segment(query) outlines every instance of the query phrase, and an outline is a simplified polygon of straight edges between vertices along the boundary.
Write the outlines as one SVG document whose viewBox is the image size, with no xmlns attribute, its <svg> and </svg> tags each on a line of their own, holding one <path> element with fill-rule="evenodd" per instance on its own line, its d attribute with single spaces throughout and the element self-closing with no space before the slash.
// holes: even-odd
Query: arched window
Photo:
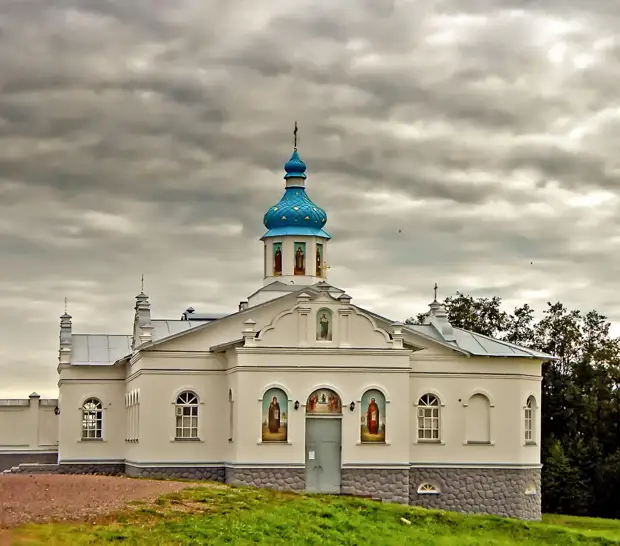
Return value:
<svg viewBox="0 0 620 546">
<path fill-rule="evenodd" d="M 524 426 L 525 442 L 529 444 L 535 443 L 536 439 L 535 436 L 535 423 L 536 415 L 535 417 L 536 402 L 534 397 L 530 396 L 527 400 L 526 405 L 524 411 Z"/>
<path fill-rule="evenodd" d="M 468 444 L 491 444 L 490 403 L 489 399 L 483 393 L 475 393 L 469 400 L 466 406 L 466 436 Z"/>
<path fill-rule="evenodd" d="M 198 409 L 199 401 L 197 395 L 190 391 L 185 391 L 178 395 L 175 408 L 176 422 L 176 439 L 198 439 Z"/>
<path fill-rule="evenodd" d="M 418 432 L 417 436 L 419 441 L 433 441 L 438 442 L 440 439 L 440 404 L 438 398 L 431 394 L 425 394 L 418 400 Z"/>
<path fill-rule="evenodd" d="M 429 494 L 432 495 L 438 495 L 440 492 L 437 487 L 427 482 L 425 482 L 420 485 L 417 490 L 417 493 L 421 495 Z"/>
<path fill-rule="evenodd" d="M 103 406 L 100 400 L 96 398 L 89 398 L 84 403 L 82 407 L 82 439 L 102 439 Z"/>
</svg>

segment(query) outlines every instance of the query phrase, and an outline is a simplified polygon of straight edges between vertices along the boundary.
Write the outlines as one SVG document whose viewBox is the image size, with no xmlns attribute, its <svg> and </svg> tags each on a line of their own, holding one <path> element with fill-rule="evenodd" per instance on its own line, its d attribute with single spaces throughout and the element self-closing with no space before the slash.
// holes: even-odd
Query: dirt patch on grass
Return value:
<svg viewBox="0 0 620 546">
<path fill-rule="evenodd" d="M 151 501 L 163 494 L 179 491 L 196 484 L 189 482 L 182 482 L 135 479 L 124 477 L 116 477 L 85 475 L 12 475 L 0 475 L 0 546 L 8 535 L 6 530 L 2 533 L 2 528 L 12 527 L 24 523 L 53 521 L 92 521 L 104 515 L 121 509 L 130 501 L 140 500 Z"/>
</svg>

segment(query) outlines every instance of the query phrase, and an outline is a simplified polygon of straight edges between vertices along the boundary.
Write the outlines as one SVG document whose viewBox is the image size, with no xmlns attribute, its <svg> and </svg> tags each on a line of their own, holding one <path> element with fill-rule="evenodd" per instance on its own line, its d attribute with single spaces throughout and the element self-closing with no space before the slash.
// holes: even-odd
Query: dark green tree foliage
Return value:
<svg viewBox="0 0 620 546">
<path fill-rule="evenodd" d="M 579 311 L 566 309 L 562 303 L 548 303 L 541 320 L 536 323 L 533 309 L 526 304 L 509 313 L 503 310 L 500 298 L 476 298 L 457 292 L 456 296 L 446 298 L 444 302 L 451 325 L 558 356 L 558 361 L 543 364 L 542 399 L 542 499 L 544 512 L 620 518 L 620 340 L 611 337 L 607 318 L 594 310 L 584 314 Z M 424 318 L 423 314 L 406 320 L 408 324 L 421 323 Z"/>
</svg>

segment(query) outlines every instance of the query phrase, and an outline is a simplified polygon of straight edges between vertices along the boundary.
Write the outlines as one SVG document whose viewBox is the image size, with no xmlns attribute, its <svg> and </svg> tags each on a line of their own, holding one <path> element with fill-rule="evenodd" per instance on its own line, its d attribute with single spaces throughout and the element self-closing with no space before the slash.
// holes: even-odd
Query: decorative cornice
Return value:
<svg viewBox="0 0 620 546">
<path fill-rule="evenodd" d="M 253 366 L 235 366 L 227 369 L 227 373 L 238 372 L 282 372 L 286 371 L 295 372 L 324 372 L 327 370 L 336 372 L 357 373 L 362 373 L 366 374 L 370 372 L 381 373 L 396 373 L 409 375 L 409 367 L 404 367 L 400 368 L 396 367 L 379 367 L 375 365 L 365 367 L 361 366 L 354 366 L 348 367 L 327 365 L 323 366 L 296 366 L 284 365 L 280 367 L 276 366 L 261 367 Z"/>
<path fill-rule="evenodd" d="M 532 381 L 541 382 L 543 378 L 540 376 L 535 376 L 527 374 L 517 373 L 512 374 L 504 372 L 500 373 L 486 372 L 436 372 L 432 371 L 426 372 L 411 371 L 410 373 L 411 377 L 455 378 L 456 379 L 471 378 L 506 379 L 520 379 Z"/>
<path fill-rule="evenodd" d="M 411 351 L 407 349 L 394 349 L 390 347 L 382 348 L 369 348 L 309 347 L 257 347 L 249 348 L 245 347 L 243 348 L 237 348 L 236 352 L 240 354 L 292 354 L 317 355 L 354 355 L 358 356 L 363 355 L 371 356 L 396 357 L 396 356 L 403 357 L 411 354 Z"/>
</svg>

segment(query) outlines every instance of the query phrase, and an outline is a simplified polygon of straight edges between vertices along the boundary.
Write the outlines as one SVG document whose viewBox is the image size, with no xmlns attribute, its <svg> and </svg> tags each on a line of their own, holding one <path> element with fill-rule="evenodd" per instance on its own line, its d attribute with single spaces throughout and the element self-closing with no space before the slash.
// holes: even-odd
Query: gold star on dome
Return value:
<svg viewBox="0 0 620 546">
<path fill-rule="evenodd" d="M 293 209 L 294 210 L 296 211 L 300 209 L 299 208 L 298 206 L 294 206 Z"/>
<path fill-rule="evenodd" d="M 310 220 L 310 218 L 311 217 L 307 216 L 303 219 L 308 220 Z"/>
<path fill-rule="evenodd" d="M 286 216 L 282 216 L 282 220 L 286 220 Z"/>
<path fill-rule="evenodd" d="M 273 211 L 277 211 L 278 209 L 278 207 L 273 207 Z"/>
</svg>

